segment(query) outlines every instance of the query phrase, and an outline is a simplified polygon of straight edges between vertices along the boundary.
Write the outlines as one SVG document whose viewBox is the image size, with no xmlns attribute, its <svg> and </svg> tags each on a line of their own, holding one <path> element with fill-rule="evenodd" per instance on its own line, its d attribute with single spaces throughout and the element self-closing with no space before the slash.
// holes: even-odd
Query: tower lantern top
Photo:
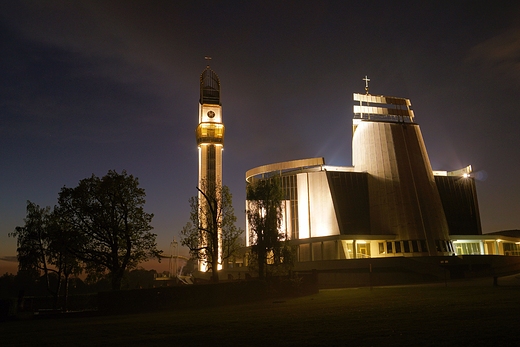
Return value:
<svg viewBox="0 0 520 347">
<path fill-rule="evenodd" d="M 200 98 L 199 102 L 202 104 L 212 104 L 221 105 L 220 98 L 220 81 L 218 76 L 208 65 L 202 73 L 200 77 Z"/>
</svg>

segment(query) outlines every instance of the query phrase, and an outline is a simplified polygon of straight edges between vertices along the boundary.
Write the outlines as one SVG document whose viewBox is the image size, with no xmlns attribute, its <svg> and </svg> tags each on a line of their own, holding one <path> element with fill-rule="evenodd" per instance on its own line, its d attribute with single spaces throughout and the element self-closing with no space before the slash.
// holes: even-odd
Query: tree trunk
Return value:
<svg viewBox="0 0 520 347">
<path fill-rule="evenodd" d="M 212 269 L 212 273 L 211 280 L 216 283 L 219 282 L 218 269 L 219 261 L 218 263 L 219 257 L 218 236 L 218 230 L 215 230 L 215 231 L 212 236 L 213 238 L 213 244 Z"/>
<path fill-rule="evenodd" d="M 266 253 L 264 248 L 259 245 L 258 252 L 258 260 L 257 258 L 258 264 L 258 271 L 260 281 L 265 279 L 265 255 Z"/>
<path fill-rule="evenodd" d="M 53 308 L 54 310 L 58 309 L 60 296 L 61 283 L 62 283 L 61 271 L 60 270 L 57 274 L 58 279 L 57 282 L 56 288 L 54 293 L 54 299 Z"/>
<path fill-rule="evenodd" d="M 120 269 L 116 269 L 111 272 L 111 282 L 112 290 L 116 291 L 121 289 L 122 280 L 124 273 L 125 272 Z"/>
<path fill-rule="evenodd" d="M 212 275 L 211 278 L 212 282 L 216 283 L 219 282 L 219 278 L 217 269 L 215 267 L 212 271 Z"/>
<path fill-rule="evenodd" d="M 68 295 L 69 279 L 69 275 L 67 274 L 65 274 L 64 283 L 63 303 L 63 310 L 65 313 L 68 309 Z"/>
</svg>

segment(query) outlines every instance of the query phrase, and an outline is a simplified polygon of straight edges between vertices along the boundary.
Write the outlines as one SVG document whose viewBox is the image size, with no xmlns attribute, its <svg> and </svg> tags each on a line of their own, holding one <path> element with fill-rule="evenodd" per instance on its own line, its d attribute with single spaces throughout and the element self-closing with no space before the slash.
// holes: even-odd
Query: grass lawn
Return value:
<svg viewBox="0 0 520 347">
<path fill-rule="evenodd" d="M 295 346 L 299 345 L 354 346 L 520 346 L 520 286 L 494 287 L 490 285 L 442 285 L 347 289 L 321 291 L 315 295 L 300 298 L 223 307 L 113 316 L 55 319 L 35 319 L 0 323 L 0 346 L 120 346 L 195 346 L 199 345 L 218 346 Z"/>
</svg>

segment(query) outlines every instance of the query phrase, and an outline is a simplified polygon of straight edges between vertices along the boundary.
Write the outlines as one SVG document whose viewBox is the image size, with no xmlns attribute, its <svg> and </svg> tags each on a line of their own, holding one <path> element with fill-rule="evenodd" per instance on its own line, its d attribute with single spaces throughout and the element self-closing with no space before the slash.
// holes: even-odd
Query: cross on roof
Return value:
<svg viewBox="0 0 520 347">
<path fill-rule="evenodd" d="M 365 81 L 365 91 L 368 96 L 369 85 L 370 79 L 365 75 L 366 76 L 362 79 Z"/>
</svg>

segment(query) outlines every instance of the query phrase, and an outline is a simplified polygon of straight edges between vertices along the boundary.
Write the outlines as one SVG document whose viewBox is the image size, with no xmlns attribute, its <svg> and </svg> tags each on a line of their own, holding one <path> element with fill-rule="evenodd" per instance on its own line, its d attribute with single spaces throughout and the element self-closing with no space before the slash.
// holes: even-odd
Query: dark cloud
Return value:
<svg viewBox="0 0 520 347">
<path fill-rule="evenodd" d="M 510 29 L 498 35 L 481 42 L 471 49 L 468 59 L 475 62 L 482 64 L 481 69 L 482 72 L 498 77 L 504 82 L 514 81 L 517 85 L 520 84 L 520 26 Z"/>
<path fill-rule="evenodd" d="M 0 261 L 13 262 L 18 262 L 17 256 L 2 256 L 4 257 L 0 257 Z"/>
<path fill-rule="evenodd" d="M 224 157 L 224 183 L 231 187 L 239 220 L 243 225 L 244 171 L 263 164 L 322 155 L 328 164 L 351 165 L 351 140 L 352 92 L 363 92 L 363 75 L 371 78 L 370 92 L 411 98 L 435 170 L 453 170 L 469 164 L 487 176 L 477 185 L 484 231 L 518 228 L 519 186 L 512 173 L 519 171 L 517 134 L 520 124 L 517 109 L 519 66 L 518 5 L 511 2 L 448 2 L 244 1 L 40 1 L 5 1 L 0 4 L 1 56 L 0 103 L 0 162 L 4 163 L 0 172 L 0 254 L 13 252 L 15 241 L 4 236 L 23 222 L 26 199 L 42 205 L 55 205 L 58 191 L 63 185 L 72 186 L 93 173 L 102 176 L 110 169 L 125 170 L 138 177 L 147 194 L 147 209 L 155 214 L 154 225 L 163 249 L 189 218 L 188 198 L 196 194 L 197 153 L 194 135 L 197 119 L 200 75 L 206 64 L 204 56 L 212 56 L 211 65 L 220 77 L 226 138 Z"/>
</svg>

